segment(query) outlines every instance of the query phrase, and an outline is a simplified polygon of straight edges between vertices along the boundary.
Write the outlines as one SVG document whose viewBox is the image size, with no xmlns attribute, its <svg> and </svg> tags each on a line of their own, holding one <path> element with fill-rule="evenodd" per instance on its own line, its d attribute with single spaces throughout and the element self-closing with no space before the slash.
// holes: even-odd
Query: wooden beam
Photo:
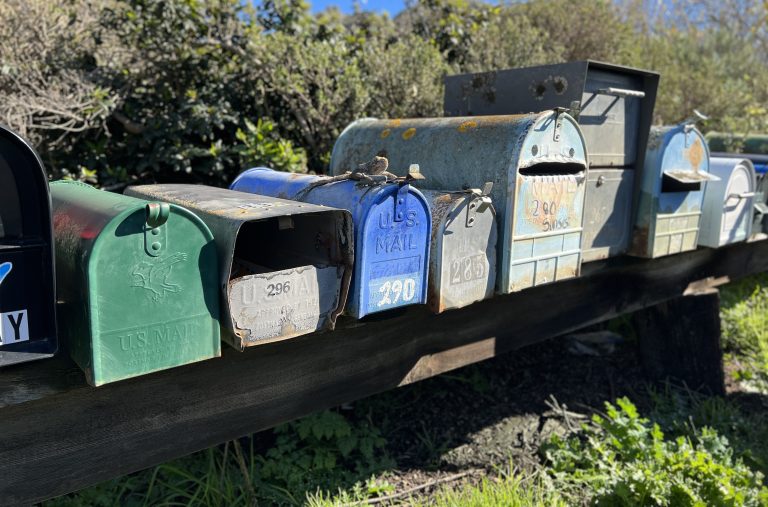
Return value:
<svg viewBox="0 0 768 507">
<path fill-rule="evenodd" d="M 732 279 L 768 270 L 768 240 L 713 250 L 706 249 L 654 260 L 619 258 L 585 265 L 583 277 L 484 301 L 467 308 L 434 316 L 423 307 L 412 307 L 402 313 L 362 323 L 347 319 L 332 333 L 312 335 L 253 348 L 242 353 L 226 348 L 223 357 L 97 388 L 86 386 L 82 375 L 66 357 L 11 367 L 0 373 L 0 505 L 32 503 L 163 462 L 311 413 L 419 380 L 679 296 L 693 280 L 726 276 Z"/>
</svg>

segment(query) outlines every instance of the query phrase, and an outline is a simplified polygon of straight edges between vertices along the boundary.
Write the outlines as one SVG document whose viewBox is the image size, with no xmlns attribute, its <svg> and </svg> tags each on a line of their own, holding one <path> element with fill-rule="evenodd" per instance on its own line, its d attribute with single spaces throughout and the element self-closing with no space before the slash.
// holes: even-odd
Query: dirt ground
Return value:
<svg viewBox="0 0 768 507">
<path fill-rule="evenodd" d="M 364 414 L 378 424 L 389 442 L 388 450 L 399 465 L 386 478 L 399 492 L 421 485 L 448 480 L 469 480 L 499 471 L 499 467 L 527 470 L 534 469 L 539 464 L 538 446 L 554 432 L 564 433 L 568 426 L 576 426 L 593 412 L 602 410 L 604 401 L 627 395 L 642 411 L 648 403 L 648 387 L 633 343 L 625 340 L 606 348 L 587 347 L 586 351 L 597 355 L 584 355 L 585 349 L 568 338 L 562 337 L 358 402 L 352 408 L 357 415 Z"/>
</svg>

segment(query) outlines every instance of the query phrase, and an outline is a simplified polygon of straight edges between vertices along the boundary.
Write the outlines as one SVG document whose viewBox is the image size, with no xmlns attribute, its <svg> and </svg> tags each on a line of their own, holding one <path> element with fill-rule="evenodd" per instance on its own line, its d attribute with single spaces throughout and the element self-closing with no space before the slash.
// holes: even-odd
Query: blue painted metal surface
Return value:
<svg viewBox="0 0 768 507">
<path fill-rule="evenodd" d="M 331 173 L 340 175 L 377 155 L 389 158 L 391 172 L 402 175 L 409 164 L 419 164 L 429 188 L 444 191 L 482 187 L 485 182 L 494 182 L 490 195 L 497 214 L 499 228 L 498 257 L 496 291 L 505 293 L 576 276 L 580 273 L 582 229 L 587 161 L 585 142 L 578 124 L 567 113 L 551 111 L 520 115 L 381 120 L 365 119 L 354 122 L 344 130 L 334 147 L 331 159 Z"/>
<path fill-rule="evenodd" d="M 684 123 L 679 125 L 652 128 L 648 143 L 631 253 L 639 256 L 652 258 L 692 250 L 697 247 L 704 192 L 707 182 L 718 178 L 709 174 L 709 151 L 704 137 L 693 125 Z"/>
<path fill-rule="evenodd" d="M 369 185 L 353 180 L 331 181 L 323 176 L 291 174 L 264 168 L 254 168 L 244 172 L 230 185 L 232 190 L 254 193 L 346 209 L 352 213 L 355 231 L 355 262 L 352 285 L 346 311 L 357 319 L 369 314 L 414 304 L 425 304 L 427 299 L 427 283 L 431 227 L 431 217 L 427 201 L 419 191 L 404 181 L 392 181 Z"/>
</svg>

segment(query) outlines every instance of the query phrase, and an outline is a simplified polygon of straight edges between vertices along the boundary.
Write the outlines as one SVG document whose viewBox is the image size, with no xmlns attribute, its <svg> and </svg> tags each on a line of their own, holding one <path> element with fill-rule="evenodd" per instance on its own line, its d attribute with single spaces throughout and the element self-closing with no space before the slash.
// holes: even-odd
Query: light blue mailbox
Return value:
<svg viewBox="0 0 768 507">
<path fill-rule="evenodd" d="M 230 185 L 233 190 L 284 198 L 349 210 L 352 214 L 354 224 L 355 258 L 352 284 L 346 311 L 357 319 L 369 314 L 409 305 L 426 303 L 431 227 L 431 214 L 425 197 L 404 178 L 395 179 L 384 175 L 341 178 L 284 173 L 265 168 L 254 168 L 244 172 Z"/>
<path fill-rule="evenodd" d="M 653 258 L 693 250 L 697 247 L 701 220 L 704 191 L 708 181 L 720 179 L 710 174 L 709 150 L 702 134 L 688 121 L 675 126 L 653 127 L 649 137 L 633 237 L 631 254 L 643 257 Z"/>
</svg>

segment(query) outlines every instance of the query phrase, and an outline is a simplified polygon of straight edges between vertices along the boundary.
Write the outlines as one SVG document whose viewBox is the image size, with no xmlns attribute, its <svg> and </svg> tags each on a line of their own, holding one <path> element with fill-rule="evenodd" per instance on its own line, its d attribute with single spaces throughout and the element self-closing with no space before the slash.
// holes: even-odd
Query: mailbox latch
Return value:
<svg viewBox="0 0 768 507">
<path fill-rule="evenodd" d="M 167 229 L 165 225 L 170 215 L 170 205 L 167 203 L 153 202 L 146 205 L 146 222 L 144 228 L 144 248 L 146 253 L 153 257 L 158 257 L 165 251 L 167 242 Z"/>
<path fill-rule="evenodd" d="M 489 205 L 490 207 L 492 201 L 490 196 L 493 186 L 493 182 L 486 182 L 482 189 L 470 189 L 469 191 L 474 198 L 470 202 L 467 208 L 466 228 L 474 227 L 473 226 L 476 220 L 476 214 L 485 210 Z"/>
</svg>

